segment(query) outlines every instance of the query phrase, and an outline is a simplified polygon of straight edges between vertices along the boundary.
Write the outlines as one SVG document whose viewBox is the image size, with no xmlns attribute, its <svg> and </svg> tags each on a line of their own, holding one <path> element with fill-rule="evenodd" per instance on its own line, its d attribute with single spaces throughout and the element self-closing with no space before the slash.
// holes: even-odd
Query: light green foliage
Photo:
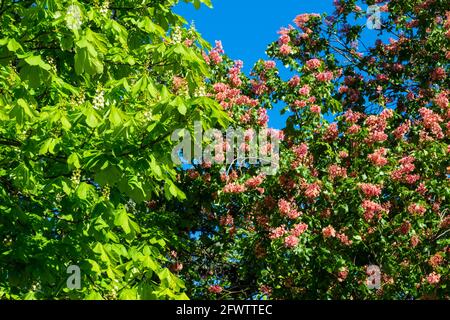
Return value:
<svg viewBox="0 0 450 320">
<path fill-rule="evenodd" d="M 188 126 L 196 119 L 213 126 L 211 114 L 223 113 L 211 99 L 194 97 L 195 88 L 204 83 L 209 71 L 197 46 L 188 47 L 172 38 L 174 26 L 181 26 L 186 22 L 170 10 L 177 1 L 112 1 L 108 3 L 97 1 L 42 0 L 38 1 L 0 1 L 0 298 L 21 299 L 25 298 L 148 299 L 185 299 L 183 282 L 166 269 L 167 244 L 147 222 L 145 215 L 153 215 L 150 210 L 143 211 L 145 201 L 160 197 L 185 198 L 176 185 L 176 172 L 170 157 L 172 146 L 170 135 L 175 129 Z M 68 265 L 80 265 L 82 289 L 73 291 L 66 287 Z M 173 75 L 186 78 L 188 90 L 180 95 L 171 88 Z M 191 34 L 200 45 L 205 43 L 192 29 Z M 184 35 L 189 31 L 180 28 Z M 198 7 L 200 1 L 192 1 Z"/>
</svg>

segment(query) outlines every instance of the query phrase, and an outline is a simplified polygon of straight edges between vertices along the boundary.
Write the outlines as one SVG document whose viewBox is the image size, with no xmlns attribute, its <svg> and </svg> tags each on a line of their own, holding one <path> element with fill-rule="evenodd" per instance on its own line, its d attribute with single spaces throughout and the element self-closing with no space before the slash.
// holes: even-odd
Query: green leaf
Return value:
<svg viewBox="0 0 450 320">
<path fill-rule="evenodd" d="M 125 234 L 129 234 L 131 231 L 129 224 L 129 219 L 128 214 L 125 209 L 123 207 L 116 210 L 115 209 L 115 214 L 114 225 L 119 226 L 122 228 L 125 233 Z"/>
<path fill-rule="evenodd" d="M 15 52 L 19 50 L 23 50 L 21 45 L 14 39 L 9 39 L 7 46 L 7 49 L 10 51 Z"/>
<path fill-rule="evenodd" d="M 76 191 L 76 193 L 79 199 L 86 200 L 89 194 L 95 192 L 93 186 L 87 183 L 83 182 L 81 182 L 78 187 Z"/>
<path fill-rule="evenodd" d="M 51 66 L 43 61 L 40 55 L 38 56 L 30 56 L 24 59 L 30 66 L 38 66 L 43 69 L 47 71 L 51 70 Z"/>
<path fill-rule="evenodd" d="M 80 168 L 81 166 L 79 161 L 79 157 L 77 153 L 73 153 L 68 157 L 67 162 L 69 166 L 69 168 Z"/>
<path fill-rule="evenodd" d="M 114 127 L 116 127 L 122 124 L 123 120 L 125 117 L 125 116 L 121 110 L 113 106 L 110 110 L 109 119 L 111 123 Z"/>
<path fill-rule="evenodd" d="M 119 297 L 119 299 L 124 300 L 136 300 L 137 298 L 137 293 L 136 289 L 124 289 L 120 292 Z"/>
<path fill-rule="evenodd" d="M 102 296 L 101 296 L 99 292 L 95 291 L 91 291 L 85 298 L 85 300 L 104 300 Z"/>
<path fill-rule="evenodd" d="M 100 123 L 101 119 L 97 112 L 96 113 L 95 109 L 88 107 L 85 112 L 86 118 L 86 124 L 91 127 L 93 128 L 97 127 Z"/>
</svg>

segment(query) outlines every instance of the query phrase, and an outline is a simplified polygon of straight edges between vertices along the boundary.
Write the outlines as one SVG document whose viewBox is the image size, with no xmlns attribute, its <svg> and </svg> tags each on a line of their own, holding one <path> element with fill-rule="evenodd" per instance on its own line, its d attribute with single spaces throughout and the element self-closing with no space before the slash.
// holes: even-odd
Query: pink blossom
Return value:
<svg viewBox="0 0 450 320">
<path fill-rule="evenodd" d="M 345 151 L 340 151 L 339 153 L 339 157 L 342 159 L 344 159 L 348 157 L 349 156 L 347 152 Z"/>
<path fill-rule="evenodd" d="M 340 165 L 333 164 L 328 167 L 328 173 L 331 180 L 333 180 L 337 177 L 339 177 L 343 178 L 347 177 L 347 169 L 339 166 Z"/>
<path fill-rule="evenodd" d="M 446 78 L 447 76 L 447 74 L 444 68 L 440 67 L 439 67 L 435 69 L 434 69 L 431 74 L 431 79 L 434 81 L 442 80 Z"/>
<path fill-rule="evenodd" d="M 245 191 L 246 190 L 245 186 L 235 183 L 230 183 L 224 186 L 223 191 L 225 193 L 241 193 Z"/>
<path fill-rule="evenodd" d="M 246 186 L 250 188 L 255 188 L 260 185 L 263 181 L 265 176 L 259 175 L 258 176 L 249 178 L 245 183 L 245 187 Z"/>
<path fill-rule="evenodd" d="M 289 235 L 284 239 L 284 243 L 286 247 L 291 248 L 292 248 L 298 245 L 299 239 L 293 235 Z"/>
<path fill-rule="evenodd" d="M 295 87 L 299 85 L 300 81 L 300 77 L 297 75 L 294 76 L 288 81 L 288 85 L 291 87 Z"/>
<path fill-rule="evenodd" d="M 433 267 L 436 267 L 443 263 L 443 259 L 444 260 L 441 254 L 439 253 L 437 253 L 432 256 L 431 256 L 429 260 L 429 264 Z"/>
<path fill-rule="evenodd" d="M 355 112 L 350 109 L 346 111 L 343 116 L 344 116 L 346 122 L 353 123 L 355 123 L 359 121 L 359 120 L 362 116 L 362 114 L 358 112 Z"/>
<path fill-rule="evenodd" d="M 264 67 L 267 71 L 268 70 L 275 68 L 276 64 L 275 61 L 269 60 L 267 61 L 265 61 L 264 63 Z"/>
<path fill-rule="evenodd" d="M 409 132 L 411 123 L 408 119 L 406 122 L 402 124 L 393 131 L 394 136 L 398 139 L 402 139 L 406 133 L 407 134 Z"/>
<path fill-rule="evenodd" d="M 435 284 L 439 283 L 441 278 L 441 275 L 436 273 L 437 272 L 433 272 L 429 274 L 428 275 L 426 278 L 427 282 L 432 285 Z"/>
<path fill-rule="evenodd" d="M 355 134 L 359 132 L 361 128 L 359 125 L 355 124 L 351 125 L 347 130 L 346 133 L 349 134 Z"/>
<path fill-rule="evenodd" d="M 329 71 L 325 71 L 327 72 L 322 72 L 317 74 L 316 77 L 317 80 L 323 82 L 328 82 L 332 80 L 333 78 L 333 73 Z"/>
<path fill-rule="evenodd" d="M 416 190 L 419 194 L 424 195 L 427 191 L 427 189 L 424 183 L 422 183 L 424 182 L 420 183 L 418 187 L 417 186 Z"/>
<path fill-rule="evenodd" d="M 321 191 L 321 189 L 318 183 L 313 183 L 308 185 L 305 191 L 305 196 L 310 199 L 313 199 L 318 197 Z"/>
<path fill-rule="evenodd" d="M 291 229 L 291 234 L 294 236 L 298 237 L 302 234 L 308 229 L 308 225 L 304 223 L 294 224 L 292 231 Z"/>
<path fill-rule="evenodd" d="M 325 238 L 334 237 L 336 236 L 336 232 L 334 228 L 330 225 L 322 229 L 322 234 Z"/>
<path fill-rule="evenodd" d="M 422 215 L 426 212 L 426 208 L 421 205 L 416 203 L 413 203 L 408 206 L 408 212 L 412 214 L 415 214 Z"/>
<path fill-rule="evenodd" d="M 291 203 L 283 199 L 280 199 L 278 202 L 278 206 L 279 210 L 282 215 L 287 215 L 291 209 Z"/>
<path fill-rule="evenodd" d="M 321 107 L 317 105 L 313 105 L 310 107 L 310 111 L 314 113 L 319 114 L 321 113 Z"/>
<path fill-rule="evenodd" d="M 311 89 L 309 85 L 305 85 L 299 89 L 299 94 L 303 96 L 308 96 L 310 93 L 310 89 Z"/>
<path fill-rule="evenodd" d="M 306 64 L 307 69 L 312 70 L 314 70 L 320 67 L 322 63 L 321 60 L 315 58 L 307 61 Z"/>
<path fill-rule="evenodd" d="M 272 288 L 266 285 L 261 285 L 260 288 L 260 292 L 266 295 L 270 296 L 272 292 Z"/>
<path fill-rule="evenodd" d="M 419 241 L 420 241 L 418 236 L 414 235 L 413 235 L 410 240 L 411 242 L 412 247 L 416 247 L 419 243 Z"/>
<path fill-rule="evenodd" d="M 383 211 L 384 211 L 384 207 L 379 204 L 369 200 L 364 200 L 362 204 L 362 206 L 365 212 L 364 213 L 364 219 L 368 221 L 374 218 L 375 214 L 377 214 Z"/>
<path fill-rule="evenodd" d="M 308 152 L 308 145 L 304 143 L 303 143 L 298 146 L 293 147 L 293 151 L 297 157 L 298 158 L 302 158 L 306 156 Z"/>
<path fill-rule="evenodd" d="M 368 159 L 376 166 L 383 166 L 387 164 L 388 162 L 387 158 L 383 157 L 386 155 L 387 151 L 387 149 L 383 148 L 379 148 L 373 153 L 368 155 Z"/>
<path fill-rule="evenodd" d="M 376 197 L 381 195 L 382 188 L 378 185 L 369 183 L 360 183 L 359 186 L 360 190 L 363 192 L 366 197 Z"/>
<path fill-rule="evenodd" d="M 209 292 L 217 294 L 221 293 L 223 290 L 223 288 L 221 286 L 217 285 L 211 285 L 208 289 Z"/>
<path fill-rule="evenodd" d="M 340 269 L 337 275 L 338 277 L 338 281 L 341 282 L 345 281 L 346 277 L 347 279 L 348 273 L 348 268 L 345 267 Z"/>
<path fill-rule="evenodd" d="M 272 239 L 276 239 L 282 237 L 286 232 L 284 225 L 281 226 L 271 230 L 270 233 L 269 238 Z"/>
<path fill-rule="evenodd" d="M 227 214 L 227 215 L 220 218 L 220 225 L 225 226 L 232 226 L 234 222 L 234 217 L 229 214 Z"/>
<path fill-rule="evenodd" d="M 290 54 L 292 52 L 292 48 L 288 45 L 286 44 L 282 44 L 284 45 L 281 45 L 279 49 L 281 54 L 285 56 Z"/>
<path fill-rule="evenodd" d="M 347 245 L 347 246 L 352 244 L 354 242 L 351 240 L 349 240 L 348 236 L 343 233 L 338 233 L 337 232 L 336 237 L 342 244 Z"/>
</svg>

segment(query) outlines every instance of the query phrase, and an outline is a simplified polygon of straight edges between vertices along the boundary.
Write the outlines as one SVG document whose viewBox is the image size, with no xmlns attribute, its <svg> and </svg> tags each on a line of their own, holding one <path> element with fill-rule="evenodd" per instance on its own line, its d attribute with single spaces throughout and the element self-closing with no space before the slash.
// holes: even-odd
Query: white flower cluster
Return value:
<svg viewBox="0 0 450 320">
<path fill-rule="evenodd" d="M 195 22 L 193 21 L 191 21 L 190 27 L 188 31 L 188 34 L 189 38 L 195 39 L 196 38 L 196 34 L 197 30 L 196 29 Z"/>
<path fill-rule="evenodd" d="M 110 4 L 109 0 L 105 0 L 100 8 L 100 12 L 102 15 L 106 15 L 108 13 Z"/>
<path fill-rule="evenodd" d="M 80 183 L 81 175 L 81 170 L 79 169 L 75 169 L 72 174 L 71 180 L 74 184 L 78 185 Z"/>
<path fill-rule="evenodd" d="M 151 110 L 146 110 L 148 111 L 145 111 L 143 115 L 144 115 L 145 118 L 149 121 L 151 121 L 153 118 L 152 119 L 153 115 Z"/>
<path fill-rule="evenodd" d="M 196 88 L 194 93 L 194 97 L 203 97 L 207 95 L 206 88 L 205 86 L 200 86 Z"/>
<path fill-rule="evenodd" d="M 176 26 L 173 31 L 171 35 L 171 36 L 173 43 L 181 43 L 182 41 L 182 31 L 180 27 L 178 26 Z"/>
<path fill-rule="evenodd" d="M 57 73 L 57 70 L 56 63 L 53 57 L 48 57 L 48 60 L 47 58 L 49 65 L 50 65 L 53 72 L 56 73 Z"/>
<path fill-rule="evenodd" d="M 93 100 L 93 108 L 99 110 L 99 109 L 103 109 L 105 105 L 104 92 L 104 90 L 98 89 L 96 90 L 96 94 Z"/>
<path fill-rule="evenodd" d="M 102 190 L 102 195 L 105 199 L 109 199 L 110 197 L 110 189 L 109 185 L 105 185 Z"/>
<path fill-rule="evenodd" d="M 66 14 L 65 20 L 66 20 L 67 27 L 72 30 L 77 30 L 81 27 L 82 23 L 82 13 L 80 7 L 77 5 L 73 4 L 68 7 Z"/>
</svg>

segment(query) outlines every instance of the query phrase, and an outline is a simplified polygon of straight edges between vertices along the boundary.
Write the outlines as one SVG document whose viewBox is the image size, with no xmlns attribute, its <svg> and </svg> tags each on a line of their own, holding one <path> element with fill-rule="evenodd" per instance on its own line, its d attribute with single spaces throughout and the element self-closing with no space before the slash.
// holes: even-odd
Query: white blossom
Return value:
<svg viewBox="0 0 450 320">
<path fill-rule="evenodd" d="M 82 23 L 82 13 L 80 7 L 77 5 L 73 4 L 68 7 L 65 20 L 66 20 L 67 27 L 72 30 L 77 30 L 81 27 Z"/>
</svg>

